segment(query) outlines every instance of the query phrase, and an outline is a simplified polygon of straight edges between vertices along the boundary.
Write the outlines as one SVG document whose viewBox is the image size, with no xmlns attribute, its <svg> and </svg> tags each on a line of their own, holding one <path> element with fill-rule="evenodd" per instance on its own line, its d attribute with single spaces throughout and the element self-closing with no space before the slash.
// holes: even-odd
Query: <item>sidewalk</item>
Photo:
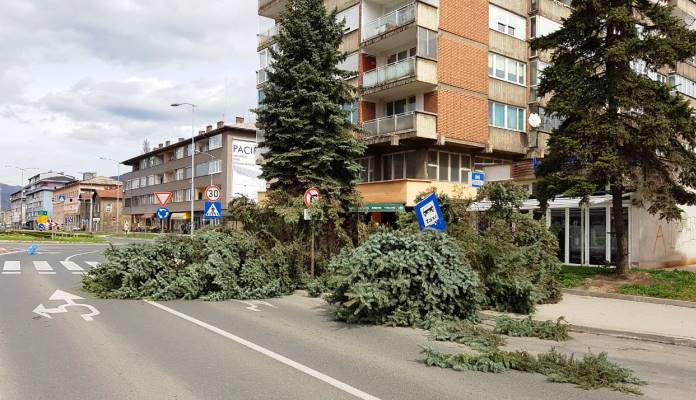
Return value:
<svg viewBox="0 0 696 400">
<path fill-rule="evenodd" d="M 696 308 L 689 308 L 670 305 L 639 302 L 615 299 L 582 296 L 565 293 L 560 304 L 539 305 L 534 318 L 540 320 L 555 320 L 562 315 L 576 330 L 599 333 L 604 333 L 636 337 L 640 339 L 687 345 L 696 347 Z"/>
</svg>

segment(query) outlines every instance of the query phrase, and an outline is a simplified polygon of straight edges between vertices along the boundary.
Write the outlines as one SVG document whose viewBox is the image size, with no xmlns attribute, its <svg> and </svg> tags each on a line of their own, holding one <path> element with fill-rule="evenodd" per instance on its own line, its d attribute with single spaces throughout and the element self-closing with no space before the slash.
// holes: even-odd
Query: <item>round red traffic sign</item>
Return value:
<svg viewBox="0 0 696 400">
<path fill-rule="evenodd" d="M 222 195 L 221 189 L 219 186 L 215 185 L 211 185 L 206 188 L 205 193 L 206 199 L 211 202 L 214 202 L 219 201 Z"/>
<path fill-rule="evenodd" d="M 304 195 L 303 199 L 306 206 L 309 207 L 313 204 L 318 202 L 320 198 L 320 194 L 318 189 L 313 187 L 308 189 L 307 189 Z"/>
</svg>

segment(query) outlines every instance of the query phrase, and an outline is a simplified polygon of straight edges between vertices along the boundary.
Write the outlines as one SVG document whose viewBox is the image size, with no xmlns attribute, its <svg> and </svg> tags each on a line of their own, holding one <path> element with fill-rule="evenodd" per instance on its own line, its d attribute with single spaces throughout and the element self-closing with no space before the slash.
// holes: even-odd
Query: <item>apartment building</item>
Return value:
<svg viewBox="0 0 696 400">
<path fill-rule="evenodd" d="M 368 149 L 363 165 L 362 182 L 358 186 L 368 210 L 385 208 L 395 210 L 400 207 L 379 207 L 383 204 L 412 206 L 417 194 L 432 186 L 446 193 L 475 194 L 470 182 L 471 171 L 485 171 L 487 181 L 514 180 L 532 193 L 535 185 L 534 165 L 546 154 L 549 135 L 560 122 L 548 116 L 544 109 L 549 99 L 537 96 L 540 74 L 550 63 L 550 54 L 531 52 L 529 40 L 560 29 L 563 19 L 572 13 L 569 0 L 325 0 L 326 8 L 339 10 L 337 18 L 346 22 L 345 35 L 341 49 L 350 53 L 342 68 L 355 73 L 349 82 L 358 88 L 359 98 L 355 104 L 347 105 L 351 120 L 361 126 Z M 559 231 L 559 259 L 570 264 L 601 264 L 616 257 L 610 233 L 612 210 L 607 196 L 598 195 L 583 209 L 578 199 L 562 199 L 551 204 L 547 220 Z M 669 224 L 650 215 L 627 199 L 623 211 L 627 218 L 630 262 L 643 266 L 682 265 L 696 261 L 696 225 L 691 223 Z M 258 12 L 263 21 L 276 24 L 257 36 L 260 68 L 257 74 L 259 97 L 261 102 L 270 60 L 268 49 L 278 31 L 280 13 L 292 0 L 259 0 Z M 696 60 L 689 60 L 673 69 L 648 70 L 637 62 L 633 68 L 654 79 L 669 82 L 696 106 Z M 691 0 L 667 0 L 677 15 L 693 26 L 696 19 L 696 3 Z M 542 124 L 533 129 L 528 122 L 531 114 L 539 115 Z M 696 208 L 684 207 L 688 222 L 696 217 Z M 532 199 L 526 207 L 531 210 L 539 207 Z"/>
<path fill-rule="evenodd" d="M 28 184 L 21 189 L 21 190 L 11 194 L 10 199 L 11 205 L 12 223 L 13 227 L 17 228 L 36 229 L 40 223 L 39 219 L 53 218 L 53 195 L 54 191 L 70 183 L 75 181 L 75 177 L 59 172 L 50 171 L 29 177 Z"/>
<path fill-rule="evenodd" d="M 193 195 L 195 212 L 193 218 L 194 226 L 200 226 L 206 222 L 203 213 L 205 200 L 204 193 L 206 187 L 213 184 L 222 187 L 222 205 L 225 210 L 231 198 L 243 195 L 257 200 L 259 189 L 266 186 L 258 180 L 260 169 L 256 164 L 256 127 L 252 124 L 244 123 L 244 118 L 237 118 L 236 124 L 226 125 L 222 120 L 214 127 L 210 125 L 195 136 L 193 146 L 190 138 L 179 138 L 177 142 L 168 142 L 162 143 L 148 153 L 139 155 L 122 163 L 132 167 L 132 171 L 124 175 L 125 188 L 124 203 L 124 213 L 127 217 L 131 230 L 143 229 L 148 230 L 157 229 L 161 226 L 154 213 L 160 207 L 155 197 L 155 192 L 172 192 L 173 196 L 168 208 L 172 214 L 166 226 L 167 230 L 180 231 L 183 225 L 191 224 L 191 199 Z M 194 173 L 194 191 L 191 193 L 191 178 Z M 191 158 L 194 154 L 195 172 L 191 168 Z"/>
<path fill-rule="evenodd" d="M 63 230 L 82 230 L 103 231 L 117 231 L 123 224 L 125 218 L 121 215 L 119 224 L 110 217 L 115 217 L 116 206 L 121 214 L 123 200 L 123 194 L 115 195 L 123 185 L 118 180 L 90 173 L 85 175 L 82 180 L 74 182 L 56 190 L 53 194 L 53 220 L 59 224 Z M 102 216 L 100 212 L 102 202 L 99 193 L 111 196 L 108 201 L 112 203 L 111 208 L 104 204 L 103 209 L 110 209 L 108 215 Z"/>
<path fill-rule="evenodd" d="M 346 105 L 352 121 L 362 127 L 362 136 L 368 145 L 367 155 L 360 161 L 363 167 L 362 182 L 358 187 L 367 206 L 391 203 L 412 207 L 417 194 L 432 186 L 446 193 L 461 192 L 470 195 L 476 191 L 470 187 L 471 173 L 502 165 L 507 166 L 507 174 L 497 167 L 498 179 L 526 178 L 530 192 L 533 185 L 533 170 L 524 166 L 512 168 L 519 163 L 531 166 L 532 160 L 543 155 L 549 132 L 558 123 L 544 114 L 544 100 L 534 96 L 539 73 L 543 68 L 539 55 L 530 53 L 528 39 L 558 29 L 562 18 L 570 14 L 569 1 L 528 0 L 326 0 L 327 9 L 338 9 L 337 19 L 345 22 L 345 37 L 341 49 L 350 54 L 341 67 L 353 73 L 350 83 L 358 88 L 359 98 L 355 104 Z M 282 21 L 276 21 L 290 0 L 259 0 L 259 15 L 275 22 L 274 26 L 258 36 L 260 68 L 257 74 L 259 100 L 263 99 L 263 92 L 270 60 L 269 48 Z M 538 129 L 532 129 L 527 122 L 531 112 L 541 115 L 542 123 Z M 514 175 L 526 172 L 532 172 L 532 176 Z"/>
</svg>

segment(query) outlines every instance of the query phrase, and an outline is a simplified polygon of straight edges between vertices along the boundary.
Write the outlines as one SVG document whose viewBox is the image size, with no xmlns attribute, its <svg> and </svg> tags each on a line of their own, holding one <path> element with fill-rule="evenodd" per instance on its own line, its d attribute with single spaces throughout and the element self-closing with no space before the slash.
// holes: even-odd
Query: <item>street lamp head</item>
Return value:
<svg viewBox="0 0 696 400">
<path fill-rule="evenodd" d="M 173 107 L 177 107 L 182 105 L 179 103 L 173 103 L 169 106 Z"/>
</svg>

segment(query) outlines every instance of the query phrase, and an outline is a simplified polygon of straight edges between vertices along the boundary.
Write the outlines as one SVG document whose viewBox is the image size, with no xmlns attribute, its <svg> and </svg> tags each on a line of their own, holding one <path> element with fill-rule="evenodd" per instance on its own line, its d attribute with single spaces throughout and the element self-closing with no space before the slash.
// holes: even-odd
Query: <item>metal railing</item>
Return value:
<svg viewBox="0 0 696 400">
<path fill-rule="evenodd" d="M 363 31 L 363 41 L 370 39 L 397 27 L 414 21 L 416 16 L 416 3 L 414 2 L 397 9 L 376 19 L 365 24 Z"/>
<path fill-rule="evenodd" d="M 278 25 L 274 25 L 274 26 L 267 30 L 258 34 L 258 41 L 260 45 L 268 42 L 273 39 L 273 37 L 277 35 L 278 33 L 279 26 Z"/>
<path fill-rule="evenodd" d="M 416 68 L 416 57 L 411 57 L 406 59 L 382 66 L 367 72 L 363 76 L 363 87 L 367 88 L 393 81 L 407 77 L 415 74 Z"/>
<path fill-rule="evenodd" d="M 416 125 L 416 111 L 412 111 L 406 113 L 394 115 L 364 122 L 362 128 L 366 138 L 384 135 L 396 132 L 410 130 L 414 129 Z"/>
</svg>

